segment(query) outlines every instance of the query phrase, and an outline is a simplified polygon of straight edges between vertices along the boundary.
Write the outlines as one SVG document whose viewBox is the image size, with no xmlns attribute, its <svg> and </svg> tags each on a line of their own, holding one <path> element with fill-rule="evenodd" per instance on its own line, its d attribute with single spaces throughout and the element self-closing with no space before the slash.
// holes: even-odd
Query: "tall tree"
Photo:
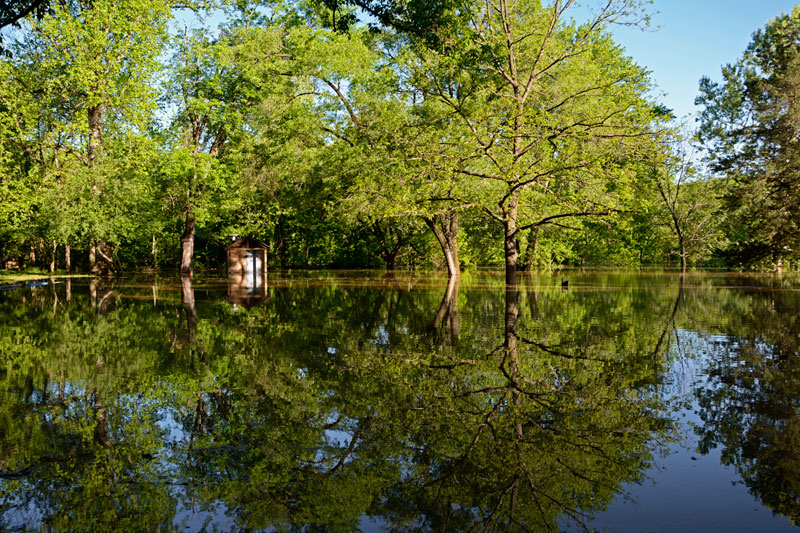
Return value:
<svg viewBox="0 0 800 533">
<path fill-rule="evenodd" d="M 800 7 L 796 6 L 791 13 L 781 15 L 753 34 L 751 42 L 740 60 L 722 68 L 722 81 L 718 83 L 705 76 L 700 82 L 700 94 L 695 102 L 704 108 L 700 115 L 700 138 L 707 150 L 711 168 L 730 181 L 727 205 L 730 212 L 729 235 L 732 244 L 729 254 L 734 263 L 753 266 L 773 265 L 779 268 L 782 261 L 800 259 L 800 176 L 797 172 L 800 155 L 796 140 L 800 130 Z"/>
<path fill-rule="evenodd" d="M 720 242 L 719 204 L 720 200 L 720 183 L 712 179 L 703 179 L 698 173 L 694 161 L 694 153 L 692 149 L 682 144 L 681 139 L 676 139 L 673 147 L 665 146 L 667 152 L 674 152 L 672 157 L 665 166 L 655 170 L 655 187 L 660 200 L 658 213 L 662 223 L 667 227 L 674 238 L 671 253 L 679 257 L 682 272 L 685 272 L 690 259 L 696 260 L 707 256 Z"/>
<path fill-rule="evenodd" d="M 81 188 L 79 218 L 68 221 L 74 227 L 81 226 L 80 231 L 90 246 L 90 266 L 94 272 L 114 270 L 114 249 L 111 242 L 121 240 L 117 216 L 125 211 L 119 193 L 130 192 L 124 174 L 142 163 L 129 157 L 142 144 L 135 140 L 144 130 L 155 106 L 155 95 L 151 85 L 152 78 L 159 65 L 157 60 L 166 32 L 166 25 L 171 13 L 168 4 L 151 0 L 128 0 L 121 2 L 98 0 L 90 4 L 75 1 L 58 3 L 40 20 L 27 19 L 31 27 L 13 47 L 11 89 L 31 95 L 31 101 L 41 103 L 47 122 L 48 135 L 29 136 L 30 126 L 17 127 L 21 145 L 27 140 L 36 144 L 42 172 L 49 172 L 61 186 L 68 175 Z M 13 109 L 9 111 L 21 126 L 24 118 Z"/>
<path fill-rule="evenodd" d="M 648 156 L 656 108 L 643 97 L 649 86 L 646 71 L 634 64 L 610 38 L 607 28 L 616 23 L 636 23 L 644 19 L 637 2 L 628 0 L 606 2 L 583 24 L 568 22 L 572 0 L 556 0 L 544 5 L 531 1 L 510 2 L 500 0 L 474 4 L 469 23 L 456 38 L 459 46 L 452 46 L 444 53 L 428 49 L 421 52 L 415 82 L 430 99 L 435 99 L 442 108 L 446 119 L 461 124 L 463 151 L 453 169 L 481 183 L 479 199 L 485 212 L 503 226 L 506 276 L 513 283 L 518 265 L 520 232 L 571 217 L 606 214 L 619 207 L 627 193 L 626 187 L 637 175 L 631 162 Z"/>
</svg>

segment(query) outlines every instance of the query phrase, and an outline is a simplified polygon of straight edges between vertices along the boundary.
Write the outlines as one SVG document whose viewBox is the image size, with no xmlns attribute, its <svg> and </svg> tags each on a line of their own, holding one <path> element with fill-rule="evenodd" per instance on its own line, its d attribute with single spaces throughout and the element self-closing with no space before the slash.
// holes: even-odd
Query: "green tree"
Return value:
<svg viewBox="0 0 800 533">
<path fill-rule="evenodd" d="M 689 261 L 707 258 L 714 249 L 719 246 L 721 239 L 720 211 L 721 203 L 721 182 L 713 179 L 702 179 L 693 160 L 694 152 L 684 144 L 682 139 L 676 138 L 671 149 L 666 149 L 673 154 L 664 168 L 656 168 L 654 181 L 659 199 L 659 218 L 672 234 L 674 244 L 671 248 L 671 253 L 678 256 L 680 260 L 681 270 L 685 272 Z"/>
<path fill-rule="evenodd" d="M 520 232 L 569 218 L 605 214 L 621 207 L 631 194 L 629 185 L 636 177 L 634 162 L 649 157 L 656 108 L 644 98 L 649 82 L 645 71 L 626 58 L 607 32 L 610 24 L 639 21 L 638 2 L 614 1 L 603 5 L 589 20 L 581 24 L 567 21 L 573 2 L 557 0 L 545 6 L 535 2 L 500 2 L 476 3 L 457 43 L 445 54 L 428 49 L 421 51 L 414 83 L 442 108 L 442 116 L 459 123 L 461 148 L 454 171 L 479 181 L 477 198 L 486 214 L 502 225 L 506 274 L 511 283 L 518 267 Z"/>
<path fill-rule="evenodd" d="M 13 46 L 9 90 L 27 96 L 32 105 L 18 107 L 5 103 L 5 111 L 12 116 L 16 139 L 28 154 L 38 154 L 36 172 L 59 191 L 51 195 L 54 204 L 42 213 L 61 213 L 66 216 L 39 225 L 50 227 L 49 234 L 68 241 L 78 235 L 89 247 L 89 266 L 93 271 L 115 270 L 115 250 L 111 243 L 119 243 L 132 233 L 135 216 L 126 209 L 139 203 L 134 195 L 142 190 L 139 179 L 144 175 L 142 149 L 149 145 L 141 140 L 155 106 L 155 93 L 151 87 L 154 73 L 159 67 L 157 56 L 166 35 L 166 24 L 172 12 L 167 4 L 145 0 L 131 0 L 124 2 L 97 1 L 89 5 L 79 2 L 61 2 L 39 20 L 27 19 L 30 27 Z"/>
<path fill-rule="evenodd" d="M 700 94 L 695 103 L 704 107 L 700 115 L 700 138 L 707 150 L 711 168 L 730 182 L 726 197 L 728 209 L 731 213 L 727 226 L 731 244 L 728 255 L 732 263 L 751 266 L 780 266 L 783 260 L 796 260 L 800 255 L 800 197 L 797 192 L 798 176 L 796 170 L 800 152 L 795 141 L 800 127 L 800 100 L 796 97 L 800 84 L 800 6 L 772 20 L 753 34 L 751 42 L 740 60 L 722 68 L 722 81 L 718 83 L 705 76 L 700 82 Z"/>
</svg>

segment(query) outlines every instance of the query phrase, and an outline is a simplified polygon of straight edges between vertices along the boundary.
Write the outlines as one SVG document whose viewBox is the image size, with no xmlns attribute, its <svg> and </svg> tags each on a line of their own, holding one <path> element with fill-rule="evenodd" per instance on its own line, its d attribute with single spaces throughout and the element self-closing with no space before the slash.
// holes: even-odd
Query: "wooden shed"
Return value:
<svg viewBox="0 0 800 533">
<path fill-rule="evenodd" d="M 227 256 L 227 265 L 229 274 L 242 274 L 248 278 L 255 276 L 263 276 L 267 270 L 267 255 L 268 245 L 251 237 L 245 237 L 233 243 L 226 248 Z"/>
</svg>

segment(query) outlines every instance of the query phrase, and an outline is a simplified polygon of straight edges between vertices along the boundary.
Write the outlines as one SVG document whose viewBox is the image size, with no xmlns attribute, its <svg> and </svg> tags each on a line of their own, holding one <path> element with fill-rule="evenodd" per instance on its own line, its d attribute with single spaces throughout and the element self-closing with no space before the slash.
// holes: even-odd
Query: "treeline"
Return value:
<svg viewBox="0 0 800 533">
<path fill-rule="evenodd" d="M 582 21 L 570 1 L 404 3 L 399 1 L 315 0 L 284 2 L 230 2 L 210 8 L 185 2 L 147 0 L 32 2 L 33 10 L 3 31 L 4 56 L 0 63 L 0 257 L 6 266 L 88 270 L 98 274 L 145 268 L 190 270 L 223 266 L 224 248 L 234 236 L 251 235 L 270 244 L 270 264 L 283 267 L 367 267 L 417 265 L 445 268 L 453 275 L 470 266 L 504 266 L 509 280 L 520 270 L 576 265 L 710 264 L 767 268 L 786 266 L 797 257 L 797 196 L 793 168 L 794 94 L 800 12 L 771 21 L 738 64 L 724 69 L 724 83 L 702 80 L 700 101 L 705 107 L 698 136 L 675 129 L 672 113 L 652 98 L 647 70 L 633 63 L 609 34 L 614 24 L 647 24 L 647 14 L 632 0 L 605 2 Z M 693 138 L 703 143 L 702 153 L 690 148 Z"/>
</svg>

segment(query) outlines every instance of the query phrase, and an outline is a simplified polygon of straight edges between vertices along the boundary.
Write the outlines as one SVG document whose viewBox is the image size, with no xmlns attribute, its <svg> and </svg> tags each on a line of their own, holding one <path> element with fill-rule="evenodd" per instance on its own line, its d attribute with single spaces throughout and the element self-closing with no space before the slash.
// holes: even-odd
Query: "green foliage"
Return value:
<svg viewBox="0 0 800 533">
<path fill-rule="evenodd" d="M 796 91 L 800 50 L 798 39 L 800 32 L 800 8 L 796 7 L 791 11 L 768 22 L 764 29 L 755 32 L 746 52 L 739 61 L 722 69 L 723 81 L 718 83 L 704 77 L 700 83 L 700 94 L 695 103 L 702 105 L 700 139 L 707 148 L 710 165 L 727 180 L 727 208 L 730 213 L 726 224 L 727 236 L 732 245 L 725 251 L 731 263 L 753 267 L 794 260 L 798 258 L 798 204 L 796 163 L 797 107 Z"/>
</svg>

